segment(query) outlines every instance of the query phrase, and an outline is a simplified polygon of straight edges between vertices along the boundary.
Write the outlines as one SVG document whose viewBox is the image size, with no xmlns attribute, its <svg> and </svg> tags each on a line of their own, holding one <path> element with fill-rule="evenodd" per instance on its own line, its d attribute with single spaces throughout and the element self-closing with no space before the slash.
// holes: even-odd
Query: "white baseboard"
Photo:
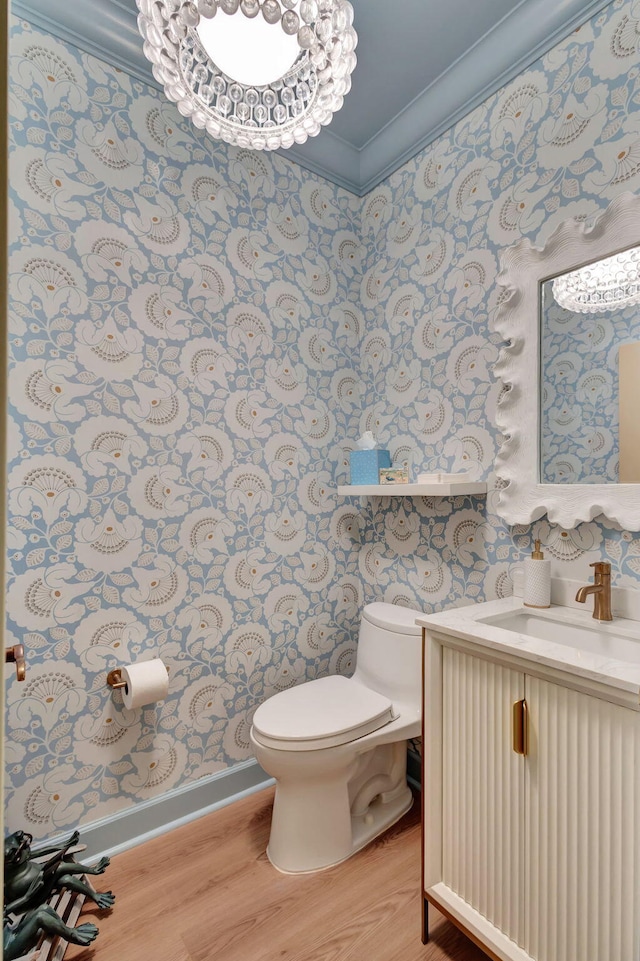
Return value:
<svg viewBox="0 0 640 961">
<path fill-rule="evenodd" d="M 159 798 L 141 802 L 116 814 L 80 827 L 80 843 L 87 846 L 82 856 L 83 861 L 91 863 L 103 856 L 113 856 L 218 809 L 275 783 L 262 769 L 253 758 L 231 768 L 168 792 Z M 55 838 L 47 842 L 47 846 L 57 843 Z M 70 832 L 66 832 L 59 840 L 67 838 Z"/>
</svg>

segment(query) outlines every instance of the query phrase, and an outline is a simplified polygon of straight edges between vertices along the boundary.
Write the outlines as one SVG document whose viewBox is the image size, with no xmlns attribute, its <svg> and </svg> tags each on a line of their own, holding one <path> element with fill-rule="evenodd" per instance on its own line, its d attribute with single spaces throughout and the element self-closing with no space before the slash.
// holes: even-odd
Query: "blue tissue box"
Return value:
<svg viewBox="0 0 640 961">
<path fill-rule="evenodd" d="M 350 453 L 350 485 L 360 485 L 379 484 L 379 469 L 391 467 L 391 460 L 389 451 L 384 449 L 375 449 L 371 450 L 355 450 Z"/>
</svg>

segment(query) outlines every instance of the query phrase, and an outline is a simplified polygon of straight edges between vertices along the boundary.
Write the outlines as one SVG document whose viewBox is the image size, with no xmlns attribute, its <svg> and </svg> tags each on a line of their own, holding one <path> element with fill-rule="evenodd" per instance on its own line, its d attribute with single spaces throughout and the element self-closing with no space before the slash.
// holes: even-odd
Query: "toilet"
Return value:
<svg viewBox="0 0 640 961">
<path fill-rule="evenodd" d="M 331 676 L 304 683 L 272 696 L 256 709 L 250 736 L 256 758 L 265 771 L 277 781 L 267 855 L 274 867 L 288 874 L 318 871 L 344 861 L 396 822 L 412 805 L 412 794 L 406 782 L 407 739 L 421 734 L 421 630 L 414 621 L 420 612 L 377 601 L 364 607 L 360 626 L 356 669 L 353 677 Z"/>
</svg>

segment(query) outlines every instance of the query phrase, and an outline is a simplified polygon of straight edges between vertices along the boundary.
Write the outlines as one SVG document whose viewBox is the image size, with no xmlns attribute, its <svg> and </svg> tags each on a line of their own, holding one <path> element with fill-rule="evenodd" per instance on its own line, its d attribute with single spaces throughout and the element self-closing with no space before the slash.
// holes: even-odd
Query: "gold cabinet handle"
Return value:
<svg viewBox="0 0 640 961">
<path fill-rule="evenodd" d="M 513 702 L 512 715 L 512 723 L 513 749 L 516 754 L 524 756 L 528 755 L 529 745 L 529 727 L 528 708 L 525 698 Z"/>
<path fill-rule="evenodd" d="M 24 681 L 26 677 L 26 663 L 24 650 L 24 646 L 21 644 L 17 644 L 12 647 L 5 649 L 5 663 L 15 663 L 17 679 L 20 682 Z"/>
</svg>

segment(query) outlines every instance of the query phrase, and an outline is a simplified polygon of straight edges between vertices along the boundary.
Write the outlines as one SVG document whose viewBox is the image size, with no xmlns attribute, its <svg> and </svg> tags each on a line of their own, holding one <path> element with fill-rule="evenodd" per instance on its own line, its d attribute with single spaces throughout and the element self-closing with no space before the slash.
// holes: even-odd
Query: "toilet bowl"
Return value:
<svg viewBox="0 0 640 961">
<path fill-rule="evenodd" d="M 250 736 L 255 756 L 265 771 L 277 781 L 267 855 L 273 866 L 286 873 L 313 872 L 344 861 L 393 824 L 412 806 L 412 794 L 406 782 L 406 740 L 421 733 L 421 632 L 414 622 L 420 612 L 384 603 L 374 603 L 364 607 L 359 632 L 356 670 L 352 678 L 333 676 L 310 681 L 274 695 L 256 709 Z"/>
</svg>

